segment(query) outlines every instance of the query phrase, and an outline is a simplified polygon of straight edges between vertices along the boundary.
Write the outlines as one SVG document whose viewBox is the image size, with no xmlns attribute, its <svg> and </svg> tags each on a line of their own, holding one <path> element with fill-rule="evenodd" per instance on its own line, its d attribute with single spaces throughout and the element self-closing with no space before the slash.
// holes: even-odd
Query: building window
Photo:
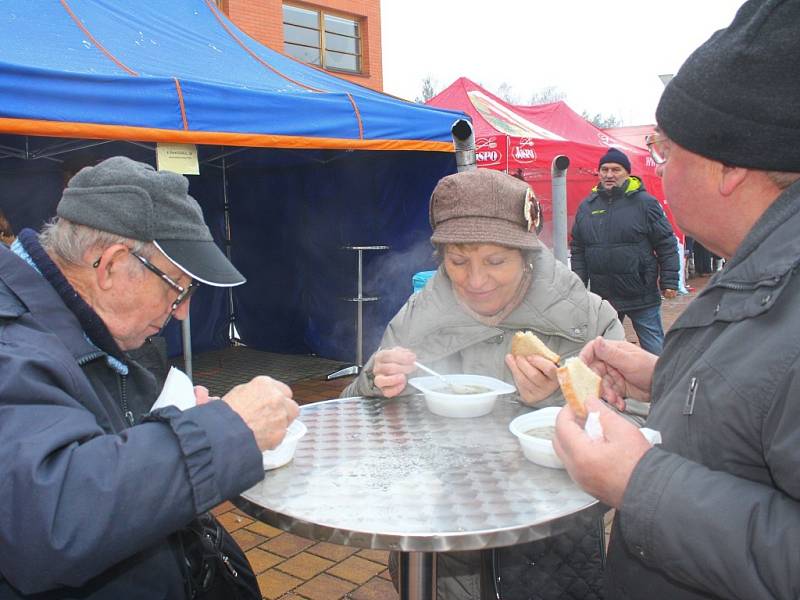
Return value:
<svg viewBox="0 0 800 600">
<path fill-rule="evenodd" d="M 284 39 L 284 51 L 301 61 L 322 67 L 329 70 L 357 73 L 361 73 L 361 49 L 360 26 L 357 20 L 310 9 L 284 4 L 283 9 Z"/>
</svg>

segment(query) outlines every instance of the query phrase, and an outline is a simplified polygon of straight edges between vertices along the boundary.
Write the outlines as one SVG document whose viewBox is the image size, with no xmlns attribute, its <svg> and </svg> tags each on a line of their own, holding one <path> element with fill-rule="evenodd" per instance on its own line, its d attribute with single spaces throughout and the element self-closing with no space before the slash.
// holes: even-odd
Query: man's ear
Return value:
<svg viewBox="0 0 800 600">
<path fill-rule="evenodd" d="M 750 170 L 745 168 L 725 165 L 723 164 L 721 169 L 718 189 L 721 195 L 725 196 L 729 196 L 744 182 Z"/>
<path fill-rule="evenodd" d="M 98 287 L 103 290 L 109 290 L 113 285 L 113 279 L 118 276 L 127 267 L 121 266 L 130 250 L 125 244 L 114 244 L 103 250 L 99 257 L 95 258 L 92 262 Z"/>
</svg>

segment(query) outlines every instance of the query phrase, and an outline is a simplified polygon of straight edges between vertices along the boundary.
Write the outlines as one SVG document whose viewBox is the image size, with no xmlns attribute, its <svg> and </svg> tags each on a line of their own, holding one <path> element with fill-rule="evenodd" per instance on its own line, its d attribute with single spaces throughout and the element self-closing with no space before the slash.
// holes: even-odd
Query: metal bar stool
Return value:
<svg viewBox="0 0 800 600">
<path fill-rule="evenodd" d="M 363 246 L 351 245 L 341 247 L 343 250 L 357 251 L 357 296 L 344 298 L 343 300 L 356 303 L 357 307 L 356 328 L 356 353 L 355 364 L 340 369 L 328 375 L 326 379 L 330 380 L 346 376 L 359 374 L 363 364 L 363 303 L 368 302 L 373 302 L 379 300 L 379 296 L 363 296 L 363 251 L 385 251 L 391 247 L 384 245 Z"/>
</svg>

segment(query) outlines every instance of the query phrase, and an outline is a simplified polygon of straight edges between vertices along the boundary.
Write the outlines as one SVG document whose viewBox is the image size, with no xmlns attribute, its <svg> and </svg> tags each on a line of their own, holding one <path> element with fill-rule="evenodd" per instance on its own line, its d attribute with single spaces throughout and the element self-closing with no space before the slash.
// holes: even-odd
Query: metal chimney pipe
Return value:
<svg viewBox="0 0 800 600">
<path fill-rule="evenodd" d="M 460 172 L 476 169 L 476 147 L 473 127 L 470 122 L 464 119 L 459 119 L 452 125 L 451 130 L 455 151 L 457 171 Z"/>
<path fill-rule="evenodd" d="M 570 163 L 568 156 L 558 155 L 553 159 L 551 168 L 552 182 L 553 237 L 553 252 L 556 259 L 568 266 L 567 225 L 566 171 Z"/>
</svg>

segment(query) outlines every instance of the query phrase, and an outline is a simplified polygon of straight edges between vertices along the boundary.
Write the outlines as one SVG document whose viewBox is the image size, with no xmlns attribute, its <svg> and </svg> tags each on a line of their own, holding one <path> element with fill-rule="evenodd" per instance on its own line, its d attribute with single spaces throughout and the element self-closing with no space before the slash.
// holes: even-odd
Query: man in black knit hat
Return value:
<svg viewBox="0 0 800 600">
<path fill-rule="evenodd" d="M 589 411 L 599 411 L 604 434 L 600 440 L 590 441 L 572 411 L 565 407 L 558 418 L 555 448 L 573 478 L 589 493 L 617 509 L 608 552 L 607 599 L 800 598 L 800 476 L 800 286 L 800 83 L 795 75 L 800 59 L 800 0 L 751 0 L 741 7 L 729 28 L 719 31 L 693 53 L 665 89 L 657 110 L 658 131 L 647 141 L 678 224 L 688 234 L 728 261 L 670 329 L 660 359 L 626 343 L 596 339 L 585 347 L 580 357 L 603 377 L 603 398 L 621 408 L 627 396 L 653 402 L 647 426 L 661 432 L 663 443 L 652 447 L 635 428 L 596 399 L 589 402 Z"/>
<path fill-rule="evenodd" d="M 664 336 L 660 310 L 662 291 L 665 298 L 674 298 L 678 287 L 680 267 L 676 239 L 668 219 L 656 198 L 647 193 L 640 178 L 630 175 L 631 165 L 627 155 L 615 148 L 610 148 L 599 162 L 599 183 L 582 202 L 578 209 L 572 231 L 571 252 L 571 267 L 592 291 L 608 301 L 617 310 L 620 321 L 630 318 L 642 348 L 656 355 L 661 353 Z"/>
</svg>

